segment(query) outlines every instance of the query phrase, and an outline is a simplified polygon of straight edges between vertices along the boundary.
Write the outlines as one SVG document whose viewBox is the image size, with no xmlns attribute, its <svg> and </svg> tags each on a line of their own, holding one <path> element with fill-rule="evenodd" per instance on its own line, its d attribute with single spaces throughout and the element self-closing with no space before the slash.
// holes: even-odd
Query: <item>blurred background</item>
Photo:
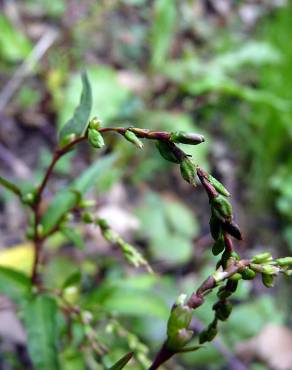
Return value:
<svg viewBox="0 0 292 370">
<path fill-rule="evenodd" d="M 25 186 L 37 183 L 50 160 L 52 151 L 56 144 L 58 130 L 71 115 L 79 100 L 81 88 L 80 71 L 87 69 L 93 91 L 93 114 L 101 118 L 105 126 L 132 125 L 149 129 L 194 131 L 205 135 L 207 142 L 196 147 L 187 147 L 195 162 L 215 175 L 230 190 L 237 219 L 244 233 L 244 240 L 237 248 L 245 258 L 264 250 L 279 256 L 292 254 L 292 3 L 284 0 L 256 0 L 252 1 L 228 0 L 49 0 L 1 0 L 0 22 L 0 175 Z M 181 180 L 177 168 L 161 159 L 152 143 L 147 143 L 141 152 L 119 138 L 110 134 L 106 138 L 107 146 L 100 155 L 85 145 L 61 160 L 49 185 L 48 198 L 76 177 L 94 161 L 107 161 L 88 197 L 97 200 L 96 212 L 107 219 L 113 228 L 138 247 L 149 260 L 157 275 L 151 275 L 125 266 L 119 252 L 104 242 L 97 231 L 87 226 L 75 225 L 86 242 L 77 248 L 60 234 L 50 239 L 46 246 L 48 257 L 44 278 L 47 286 L 60 286 L 75 269 L 82 271 L 84 282 L 81 298 L 87 305 L 98 304 L 111 315 L 117 316 L 124 326 L 110 341 L 110 356 L 117 357 L 134 346 L 141 360 L 128 368 L 147 369 L 147 358 L 151 358 L 164 339 L 166 322 L 171 305 L 180 293 L 190 293 L 214 268 L 217 259 L 210 254 L 209 211 L 207 198 L 200 187 L 193 189 Z M 221 332 L 216 341 L 197 352 L 179 356 L 167 365 L 168 369 L 292 370 L 291 284 L 282 277 L 270 292 L 259 281 L 242 283 L 234 301 L 235 307 L 230 320 L 220 326 Z M 30 273 L 32 260 L 31 245 L 25 238 L 27 216 L 17 199 L 0 188 L 0 264 Z M 0 301 L 0 369 L 31 369 L 27 355 L 23 330 L 11 304 L 3 296 Z M 211 303 L 217 297 L 210 295 L 208 304 L 196 311 L 197 328 L 209 323 L 212 317 Z M 100 369 L 79 359 L 72 363 L 64 355 L 63 369 Z"/>
</svg>

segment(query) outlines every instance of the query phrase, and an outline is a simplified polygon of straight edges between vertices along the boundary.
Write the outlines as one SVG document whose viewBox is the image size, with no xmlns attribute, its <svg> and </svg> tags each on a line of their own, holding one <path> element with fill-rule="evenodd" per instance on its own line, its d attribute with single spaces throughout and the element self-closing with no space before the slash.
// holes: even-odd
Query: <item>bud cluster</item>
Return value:
<svg viewBox="0 0 292 370">
<path fill-rule="evenodd" d="M 184 299 L 179 299 L 180 302 L 176 303 L 173 307 L 167 324 L 167 339 L 166 344 L 167 348 L 173 351 L 178 351 L 186 345 L 191 339 L 193 335 L 193 331 L 189 330 L 189 326 L 191 322 L 192 318 L 192 309 L 188 305 L 184 304 Z"/>
</svg>

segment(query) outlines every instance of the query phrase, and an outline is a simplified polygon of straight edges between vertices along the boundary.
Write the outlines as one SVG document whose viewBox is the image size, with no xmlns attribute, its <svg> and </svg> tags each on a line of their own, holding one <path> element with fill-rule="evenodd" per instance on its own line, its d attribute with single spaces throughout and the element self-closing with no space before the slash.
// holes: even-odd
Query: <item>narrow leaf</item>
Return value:
<svg viewBox="0 0 292 370">
<path fill-rule="evenodd" d="M 162 66 L 166 59 L 173 39 L 173 34 L 175 26 L 176 16 L 176 6 L 174 0 L 156 0 L 154 4 L 154 15 L 153 24 L 151 32 L 152 57 L 151 62 L 154 68 L 158 68 Z"/>
<path fill-rule="evenodd" d="M 12 269 L 5 267 L 0 267 L 0 293 L 6 296 L 17 303 L 20 302 L 26 298 L 28 298 L 31 290 L 31 284 L 29 278 L 24 274 Z"/>
<path fill-rule="evenodd" d="M 119 370 L 123 369 L 126 365 L 131 359 L 133 357 L 133 353 L 131 352 L 124 356 L 109 369 L 107 370 Z"/>
<path fill-rule="evenodd" d="M 6 179 L 0 176 L 0 185 L 1 185 L 12 192 L 18 196 L 21 196 L 21 192 L 19 188 L 17 186 Z"/>
<path fill-rule="evenodd" d="M 72 118 L 64 125 L 60 132 L 60 142 L 62 143 L 65 137 L 71 134 L 75 134 L 78 137 L 83 135 L 86 131 L 90 115 L 92 106 L 92 93 L 90 84 L 86 73 L 84 72 L 82 75 L 82 91 L 79 105 L 76 108 Z"/>
<path fill-rule="evenodd" d="M 64 215 L 77 205 L 80 198 L 77 194 L 82 194 L 83 197 L 87 191 L 91 188 L 104 173 L 110 171 L 116 160 L 117 160 L 118 156 L 114 154 L 99 159 L 89 167 L 74 181 L 72 185 L 57 194 L 52 200 L 47 210 L 44 214 L 41 220 L 45 234 L 49 232 L 54 226 L 58 224 Z"/>
<path fill-rule="evenodd" d="M 69 227 L 65 227 L 61 229 L 61 231 L 66 238 L 70 241 L 78 248 L 82 250 L 86 249 L 85 248 L 85 244 L 79 231 L 73 228 Z"/>
<path fill-rule="evenodd" d="M 58 370 L 59 368 L 57 340 L 57 305 L 54 299 L 47 295 L 37 295 L 27 303 L 24 309 L 24 321 L 27 334 L 28 344 L 28 349 L 31 359 L 36 370 Z"/>
</svg>

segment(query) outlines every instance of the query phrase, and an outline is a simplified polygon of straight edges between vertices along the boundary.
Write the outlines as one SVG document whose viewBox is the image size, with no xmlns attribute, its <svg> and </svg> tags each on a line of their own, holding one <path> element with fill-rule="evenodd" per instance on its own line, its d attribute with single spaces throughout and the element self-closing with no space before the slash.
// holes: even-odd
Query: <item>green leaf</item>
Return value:
<svg viewBox="0 0 292 370">
<path fill-rule="evenodd" d="M 90 84 L 86 73 L 84 72 L 82 75 L 82 92 L 79 104 L 75 110 L 73 117 L 63 126 L 60 132 L 60 143 L 67 135 L 74 134 L 78 137 L 82 136 L 85 132 L 87 128 L 88 123 L 92 107 L 92 93 Z"/>
<path fill-rule="evenodd" d="M 19 196 L 21 195 L 21 191 L 17 186 L 6 179 L 0 176 L 0 185 L 1 185 L 8 190 Z"/>
<path fill-rule="evenodd" d="M 158 68 L 162 66 L 166 59 L 173 39 L 173 35 L 175 26 L 176 18 L 176 9 L 175 0 L 156 0 L 154 4 L 154 16 L 152 28 L 150 37 L 151 41 L 152 51 L 151 63 L 154 68 Z"/>
<path fill-rule="evenodd" d="M 34 366 L 36 370 L 58 370 L 59 368 L 57 340 L 57 315 L 58 311 L 56 301 L 51 297 L 47 295 L 38 295 L 28 302 L 24 308 L 24 321 L 27 334 L 28 344 L 28 350 Z"/>
<path fill-rule="evenodd" d="M 9 62 L 16 62 L 26 58 L 31 51 L 31 44 L 29 40 L 22 31 L 16 29 L 4 15 L 0 15 L 0 30 L 1 28 L 0 37 L 0 57 L 4 59 Z"/>
<path fill-rule="evenodd" d="M 113 154 L 99 159 L 84 171 L 79 178 L 75 180 L 71 186 L 64 190 L 56 194 L 56 195 L 52 200 L 47 210 L 44 214 L 41 220 L 45 234 L 49 232 L 62 218 L 63 216 L 75 206 L 77 205 L 79 196 L 78 195 L 79 193 L 83 195 L 94 185 L 101 175 L 102 176 L 105 171 L 110 171 L 112 167 L 117 159 L 117 155 Z"/>
<path fill-rule="evenodd" d="M 108 67 L 100 66 L 89 66 L 87 69 L 88 75 L 91 82 L 93 100 L 92 111 L 103 121 L 105 126 L 106 126 L 109 121 L 117 117 L 121 112 L 123 107 L 130 96 L 130 92 L 128 88 L 121 84 L 118 79 L 116 71 Z M 69 80 L 68 87 L 65 92 L 65 98 L 59 110 L 60 111 L 58 120 L 60 125 L 62 126 L 74 108 L 78 103 L 78 96 L 77 92 L 80 91 L 80 82 L 76 75 Z"/>
<path fill-rule="evenodd" d="M 124 356 L 111 367 L 110 368 L 109 370 L 119 370 L 123 369 L 126 365 L 131 359 L 133 357 L 133 353 L 131 352 Z"/>
<path fill-rule="evenodd" d="M 12 300 L 18 303 L 29 297 L 31 290 L 31 284 L 29 278 L 25 275 L 19 272 L 9 268 L 4 267 L 0 267 L 0 293 L 6 296 Z"/>
<path fill-rule="evenodd" d="M 62 234 L 78 248 L 82 250 L 86 249 L 85 248 L 85 244 L 83 239 L 80 233 L 76 228 L 68 227 L 62 227 L 61 230 Z"/>
<path fill-rule="evenodd" d="M 145 205 L 139 209 L 137 213 L 143 227 L 140 233 L 149 238 L 149 247 L 152 254 L 155 258 L 170 264 L 178 264 L 187 262 L 192 254 L 192 240 L 198 233 L 198 223 L 195 217 L 187 207 L 183 204 L 176 201 L 166 201 L 162 199 L 155 193 L 149 193 L 144 202 Z"/>
</svg>

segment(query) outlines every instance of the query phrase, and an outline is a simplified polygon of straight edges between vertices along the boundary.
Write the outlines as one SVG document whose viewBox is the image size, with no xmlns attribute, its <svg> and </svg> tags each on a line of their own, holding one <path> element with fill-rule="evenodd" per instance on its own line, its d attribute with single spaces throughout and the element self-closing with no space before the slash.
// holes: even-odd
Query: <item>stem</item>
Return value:
<svg viewBox="0 0 292 370">
<path fill-rule="evenodd" d="M 41 214 L 40 208 L 42 201 L 42 197 L 44 190 L 53 171 L 56 164 L 60 158 L 64 155 L 73 147 L 77 144 L 85 140 L 86 139 L 85 135 L 74 140 L 62 148 L 57 148 L 54 153 L 52 160 L 46 171 L 43 179 L 37 190 L 35 198 L 35 202 L 32 208 L 34 215 L 34 258 L 31 278 L 32 284 L 38 284 L 38 267 L 40 263 L 40 259 L 43 245 L 43 241 L 47 238 L 39 235 L 38 225 L 40 224 Z"/>
</svg>

